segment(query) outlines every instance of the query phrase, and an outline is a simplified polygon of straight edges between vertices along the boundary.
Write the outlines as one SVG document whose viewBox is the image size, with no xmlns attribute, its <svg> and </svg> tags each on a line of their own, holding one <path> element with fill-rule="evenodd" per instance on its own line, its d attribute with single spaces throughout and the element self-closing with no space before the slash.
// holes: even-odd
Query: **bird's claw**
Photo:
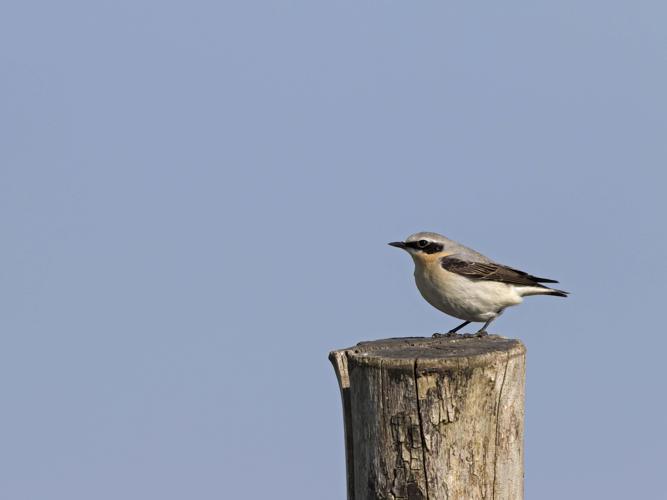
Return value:
<svg viewBox="0 0 667 500">
<path fill-rule="evenodd" d="M 432 335 L 432 338 L 447 338 L 456 337 L 459 335 L 455 332 L 450 332 L 452 331 L 445 333 L 441 333 L 437 332 Z"/>
<path fill-rule="evenodd" d="M 459 333 L 450 331 L 446 333 L 438 333 L 440 332 L 433 333 L 432 338 L 479 338 L 488 336 L 490 334 L 485 330 L 481 330 L 475 333 Z"/>
</svg>

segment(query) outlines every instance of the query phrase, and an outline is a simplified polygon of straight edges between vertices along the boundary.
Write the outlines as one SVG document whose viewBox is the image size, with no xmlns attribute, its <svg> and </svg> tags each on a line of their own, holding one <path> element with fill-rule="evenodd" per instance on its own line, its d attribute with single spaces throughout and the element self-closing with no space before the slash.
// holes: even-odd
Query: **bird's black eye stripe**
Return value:
<svg viewBox="0 0 667 500">
<path fill-rule="evenodd" d="M 437 253 L 442 251 L 444 247 L 441 243 L 431 242 L 424 240 L 419 240 L 417 241 L 407 242 L 406 247 L 412 248 L 423 252 L 429 254 Z"/>
<path fill-rule="evenodd" d="M 421 249 L 424 253 L 431 254 L 441 252 L 443 249 L 443 245 L 439 243 L 434 242 L 430 242 L 426 247 Z"/>
</svg>

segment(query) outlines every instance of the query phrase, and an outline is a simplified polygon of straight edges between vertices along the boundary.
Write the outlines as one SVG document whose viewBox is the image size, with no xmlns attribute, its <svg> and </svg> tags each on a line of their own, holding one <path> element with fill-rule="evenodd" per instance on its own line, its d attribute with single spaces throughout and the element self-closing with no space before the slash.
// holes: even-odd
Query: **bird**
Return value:
<svg viewBox="0 0 667 500">
<path fill-rule="evenodd" d="M 507 307 L 518 305 L 523 301 L 523 297 L 535 295 L 549 295 L 559 297 L 567 297 L 569 292 L 547 286 L 543 283 L 553 284 L 559 281 L 538 277 L 494 261 L 480 253 L 440 234 L 432 232 L 418 232 L 410 236 L 404 241 L 392 242 L 388 245 L 402 249 L 410 254 L 415 264 L 414 275 L 417 288 L 425 300 L 432 306 L 448 315 L 465 321 L 449 331 L 447 335 L 453 335 L 472 322 L 484 322 L 483 326 L 476 332 L 477 337 L 487 335 L 487 329 L 492 322 L 500 316 Z"/>
</svg>

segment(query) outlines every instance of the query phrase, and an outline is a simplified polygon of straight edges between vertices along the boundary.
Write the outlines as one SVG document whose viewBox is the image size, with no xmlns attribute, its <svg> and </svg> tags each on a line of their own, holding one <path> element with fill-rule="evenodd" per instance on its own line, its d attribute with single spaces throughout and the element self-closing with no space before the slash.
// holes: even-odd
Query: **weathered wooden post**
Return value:
<svg viewBox="0 0 667 500">
<path fill-rule="evenodd" d="M 354 347 L 331 352 L 329 358 L 334 366 L 341 390 L 345 431 L 348 492 L 348 500 L 402 499 L 409 500 L 521 500 L 523 496 L 523 445 L 525 348 L 520 341 L 494 336 L 478 337 L 454 336 L 455 337 L 389 339 L 361 343 Z"/>
</svg>

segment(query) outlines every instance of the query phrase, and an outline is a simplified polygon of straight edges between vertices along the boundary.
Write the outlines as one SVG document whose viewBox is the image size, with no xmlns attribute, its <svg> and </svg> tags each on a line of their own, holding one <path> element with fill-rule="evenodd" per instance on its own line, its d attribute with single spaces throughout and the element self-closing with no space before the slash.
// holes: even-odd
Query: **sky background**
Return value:
<svg viewBox="0 0 667 500">
<path fill-rule="evenodd" d="M 12 500 L 344 499 L 345 492 L 343 430 L 339 393 L 327 353 L 363 340 L 446 331 L 458 323 L 424 303 L 414 286 L 410 257 L 386 244 L 421 230 L 439 231 L 500 261 L 538 275 L 558 279 L 571 298 L 532 297 L 493 324 L 492 332 L 521 339 L 527 346 L 526 497 L 534 500 L 656 498 L 664 493 L 666 308 L 667 4 L 661 1 L 509 1 L 497 3 L 434 1 L 42 1 L 9 1 L 0 4 L 0 498 Z"/>
</svg>

